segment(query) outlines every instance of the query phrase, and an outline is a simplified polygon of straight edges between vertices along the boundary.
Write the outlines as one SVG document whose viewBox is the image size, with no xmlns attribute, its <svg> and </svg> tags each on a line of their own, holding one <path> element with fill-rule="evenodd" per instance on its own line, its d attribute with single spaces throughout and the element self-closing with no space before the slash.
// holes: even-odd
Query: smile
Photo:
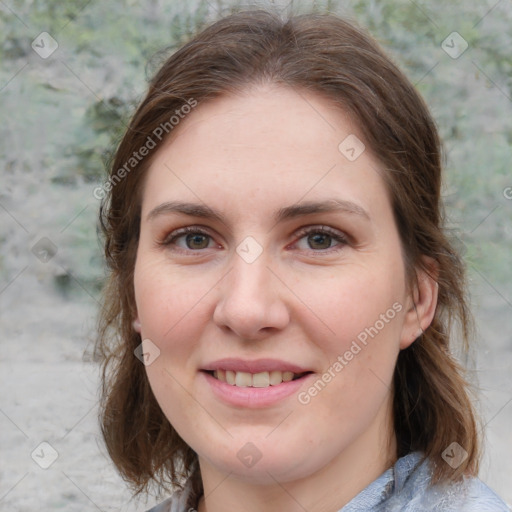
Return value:
<svg viewBox="0 0 512 512">
<path fill-rule="evenodd" d="M 202 364 L 199 372 L 201 380 L 215 397 L 222 402 L 238 408 L 259 408 L 277 405 L 287 398 L 297 394 L 306 383 L 306 379 L 313 379 L 315 375 L 311 368 L 282 359 L 266 358 L 256 360 L 228 357 Z"/>
<path fill-rule="evenodd" d="M 296 373 L 289 371 L 281 371 L 277 370 L 271 371 L 265 371 L 253 374 L 248 372 L 218 369 L 218 370 L 207 372 L 218 380 L 226 383 L 232 386 L 243 387 L 247 387 L 264 388 L 272 386 L 277 386 L 285 382 L 289 382 L 300 378 L 310 372 Z"/>
</svg>

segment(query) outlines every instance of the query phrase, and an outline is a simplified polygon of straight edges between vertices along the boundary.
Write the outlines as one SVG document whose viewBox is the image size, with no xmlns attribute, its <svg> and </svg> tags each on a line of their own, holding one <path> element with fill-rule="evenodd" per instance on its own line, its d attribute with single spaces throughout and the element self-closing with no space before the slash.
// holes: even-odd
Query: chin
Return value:
<svg viewBox="0 0 512 512">
<path fill-rule="evenodd" d="M 235 442 L 231 439 L 230 445 L 221 453 L 209 453 L 205 458 L 209 464 L 213 464 L 219 472 L 230 474 L 230 477 L 256 485 L 275 485 L 276 481 L 283 483 L 302 479 L 321 469 L 329 461 L 322 458 L 328 459 L 328 454 L 319 454 L 317 449 L 312 451 L 315 453 L 305 453 L 303 448 L 304 442 L 299 442 L 295 445 L 278 441 L 278 446 L 275 440 L 271 443 L 267 440 L 253 442 L 249 441 Z M 235 445 L 242 447 L 234 451 Z"/>
</svg>

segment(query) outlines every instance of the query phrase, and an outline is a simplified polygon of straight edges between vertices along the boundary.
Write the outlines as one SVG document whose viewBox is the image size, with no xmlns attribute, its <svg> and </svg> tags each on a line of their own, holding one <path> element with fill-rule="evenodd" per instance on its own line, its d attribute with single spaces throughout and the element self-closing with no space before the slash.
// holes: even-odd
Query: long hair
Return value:
<svg viewBox="0 0 512 512">
<path fill-rule="evenodd" d="M 130 160 L 159 126 L 168 126 L 171 115 L 193 101 L 200 103 L 231 93 L 241 91 L 255 83 L 273 83 L 300 90 L 307 90 L 329 99 L 356 122 L 367 143 L 380 161 L 399 233 L 409 284 L 413 284 L 418 270 L 422 268 L 423 255 L 434 259 L 438 267 L 438 304 L 432 324 L 410 347 L 400 352 L 394 376 L 394 423 L 399 457 L 415 450 L 421 450 L 432 464 L 434 482 L 460 479 L 464 474 L 477 474 L 480 454 L 475 415 L 463 371 L 449 351 L 453 323 L 461 324 L 461 336 L 466 348 L 471 320 L 466 301 L 463 263 L 444 235 L 441 195 L 441 148 L 436 127 L 423 100 L 408 80 L 370 37 L 352 24 L 332 15 L 311 14 L 283 19 L 266 11 L 247 11 L 228 16 L 205 29 L 171 56 L 151 80 L 147 94 L 135 113 L 113 160 L 100 214 L 109 278 L 105 289 L 96 349 L 103 357 L 101 425 L 108 452 L 121 474 L 140 492 L 152 482 L 180 487 L 186 477 L 193 476 L 198 486 L 200 479 L 197 455 L 179 436 L 162 412 L 151 390 L 143 365 L 134 355 L 134 350 L 142 341 L 132 326 L 135 310 L 133 275 L 140 227 L 141 193 L 143 178 L 158 148 L 138 163 Z M 469 455 L 455 470 L 442 459 L 443 451 L 455 440 Z"/>
</svg>

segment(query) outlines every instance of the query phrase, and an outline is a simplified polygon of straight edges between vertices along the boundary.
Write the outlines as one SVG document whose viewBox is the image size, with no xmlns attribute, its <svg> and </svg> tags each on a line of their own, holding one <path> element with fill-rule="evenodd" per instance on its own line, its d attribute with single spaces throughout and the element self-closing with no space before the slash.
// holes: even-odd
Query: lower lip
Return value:
<svg viewBox="0 0 512 512">
<path fill-rule="evenodd" d="M 291 395 L 296 394 L 307 379 L 313 376 L 313 374 L 308 374 L 298 379 L 280 384 L 275 386 L 269 386 L 264 388 L 248 387 L 238 387 L 219 380 L 206 372 L 202 371 L 200 373 L 210 386 L 215 396 L 227 403 L 238 407 L 255 408 L 264 408 L 275 404 Z"/>
</svg>

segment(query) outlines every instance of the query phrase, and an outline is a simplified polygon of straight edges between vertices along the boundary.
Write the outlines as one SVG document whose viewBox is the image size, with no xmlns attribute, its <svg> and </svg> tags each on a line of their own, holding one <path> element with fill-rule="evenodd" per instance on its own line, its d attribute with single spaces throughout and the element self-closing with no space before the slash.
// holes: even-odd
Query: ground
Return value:
<svg viewBox="0 0 512 512">
<path fill-rule="evenodd" d="M 0 470 L 0 503 L 2 509 L 23 512 L 38 510 L 63 510 L 67 512 L 95 510 L 132 512 L 144 510 L 157 501 L 156 497 L 132 502 L 127 487 L 115 471 L 102 443 L 97 421 L 98 365 L 91 360 L 90 353 L 97 303 L 86 294 L 72 301 L 49 293 L 44 280 L 39 280 L 29 269 L 0 294 L 1 324 L 4 341 L 0 366 L 1 386 L 4 391 L 0 408 L 0 449 L 2 464 Z M 481 391 L 481 407 L 486 423 L 486 451 L 480 477 L 512 505 L 512 489 L 509 484 L 512 471 L 512 384 L 511 378 L 512 352 L 509 306 L 484 280 L 474 283 L 473 303 L 478 313 L 479 341 L 476 352 Z"/>
</svg>

